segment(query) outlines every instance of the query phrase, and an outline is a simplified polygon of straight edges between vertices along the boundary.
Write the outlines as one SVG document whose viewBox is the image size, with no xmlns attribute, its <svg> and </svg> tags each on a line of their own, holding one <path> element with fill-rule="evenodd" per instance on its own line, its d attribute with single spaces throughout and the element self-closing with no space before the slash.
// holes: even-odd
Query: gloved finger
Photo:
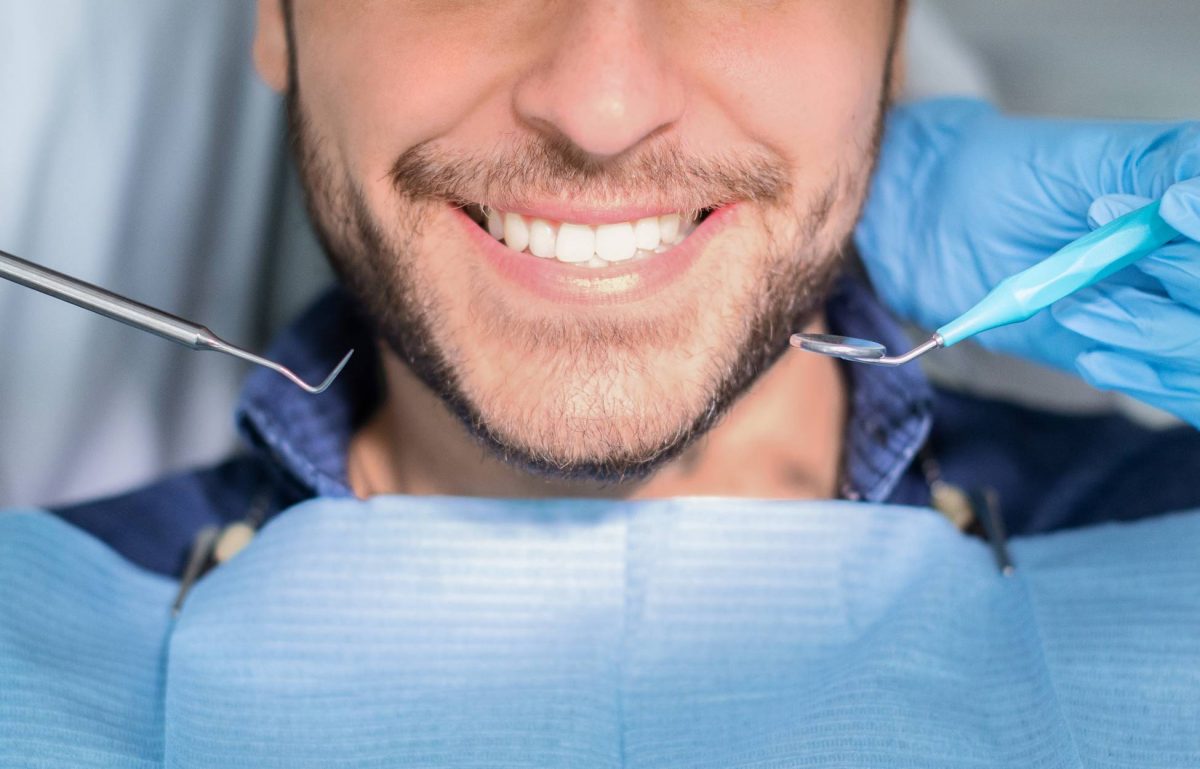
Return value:
<svg viewBox="0 0 1200 769">
<path fill-rule="evenodd" d="M 1106 288 L 1126 287 L 1131 288 L 1166 299 L 1172 298 L 1161 279 L 1142 270 L 1135 266 L 1131 266 L 1107 278 L 1099 285 Z M 1138 265 L 1149 262 L 1153 257 L 1145 257 Z"/>
<path fill-rule="evenodd" d="M 1200 308 L 1200 242 L 1188 239 L 1171 243 L 1138 262 L 1136 271 L 1160 283 L 1163 289 L 1158 292 L 1184 303 Z M 1133 195 L 1115 194 L 1104 196 L 1093 201 L 1088 212 L 1089 225 L 1095 228 L 1103 226 L 1116 218 L 1149 204 L 1151 199 Z M 1184 205 L 1194 203 L 1200 212 L 1200 178 L 1175 186 L 1185 191 L 1176 198 Z M 1134 278 L 1135 270 L 1126 270 L 1109 280 L 1139 285 L 1143 290 L 1153 291 L 1152 287 L 1144 282 L 1137 284 Z M 1191 213 L 1185 212 L 1170 223 L 1182 232 Z"/>
<path fill-rule="evenodd" d="M 1200 242 L 1200 176 L 1173 185 L 1167 192 L 1162 201 L 1161 215 L 1166 222 L 1193 241 Z"/>
<path fill-rule="evenodd" d="M 1180 182 L 1170 187 L 1162 199 L 1160 214 L 1165 221 L 1190 240 L 1200 242 L 1200 177 Z M 1151 203 L 1152 198 L 1127 194 L 1111 194 L 1100 197 L 1093 201 L 1088 210 L 1088 223 L 1094 229 L 1100 227 L 1121 216 Z"/>
<path fill-rule="evenodd" d="M 1180 303 L 1200 309 L 1200 243 L 1188 241 L 1171 244 L 1160 249 L 1136 263 L 1136 270 L 1121 272 L 1123 278 L 1125 272 L 1135 272 L 1147 276 L 1160 283 L 1167 296 Z"/>
<path fill-rule="evenodd" d="M 1109 159 L 1101 176 L 1103 192 L 1118 191 L 1137 194 L 1156 199 L 1167 195 L 1173 186 L 1183 181 L 1200 177 L 1200 121 L 1161 124 L 1155 131 L 1152 126 L 1132 124 L 1134 140 L 1126 141 L 1121 131 L 1110 131 L 1106 152 Z"/>
<path fill-rule="evenodd" d="M 1200 372 L 1200 310 L 1127 286 L 1112 287 L 1099 285 L 1078 292 L 1054 305 L 1051 310 L 1053 316 L 1062 326 L 1103 346 L 1125 351 L 1131 356 L 1147 359 L 1170 367 Z"/>
<path fill-rule="evenodd" d="M 1090 384 L 1101 389 L 1118 391 L 1168 412 L 1200 429 L 1200 373 L 1196 372 L 1157 368 L 1144 361 L 1133 358 L 1122 352 L 1101 349 L 1081 354 L 1076 361 L 1076 368 L 1082 378 Z"/>
<path fill-rule="evenodd" d="M 1088 210 L 1088 222 L 1090 227 L 1094 229 L 1101 227 L 1119 217 L 1150 204 L 1153 200 L 1142 196 L 1123 194 L 1113 194 L 1100 197 L 1093 201 Z"/>
</svg>

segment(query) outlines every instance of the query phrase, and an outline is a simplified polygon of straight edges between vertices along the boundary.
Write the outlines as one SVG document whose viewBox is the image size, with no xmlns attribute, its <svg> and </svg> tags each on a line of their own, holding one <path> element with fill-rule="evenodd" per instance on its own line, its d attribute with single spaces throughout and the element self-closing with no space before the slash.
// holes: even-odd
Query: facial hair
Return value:
<svg viewBox="0 0 1200 769">
<path fill-rule="evenodd" d="M 715 160 L 690 157 L 679 147 L 664 143 L 615 163 L 597 163 L 564 141 L 534 137 L 492 156 L 450 154 L 428 141 L 407 150 L 391 166 L 391 181 L 403 204 L 395 206 L 396 218 L 385 227 L 372 213 L 358 184 L 324 157 L 303 111 L 298 85 L 293 80 L 287 96 L 292 149 L 303 180 L 309 212 L 332 265 L 345 286 L 361 304 L 384 342 L 488 451 L 525 471 L 558 479 L 618 484 L 645 477 L 678 455 L 717 423 L 730 407 L 787 349 L 789 334 L 808 325 L 822 309 L 849 245 L 848 232 L 832 246 L 820 247 L 821 235 L 834 209 L 859 199 L 878 147 L 883 111 L 881 104 L 866 172 L 837 176 L 798 208 L 782 161 L 765 155 Z M 649 188 L 671 190 L 680 207 L 700 209 L 737 201 L 784 213 L 785 233 L 766 227 L 766 264 L 755 296 L 729 320 L 732 354 L 708 367 L 704 397 L 688 416 L 622 442 L 584 440 L 588 424 L 611 417 L 601 407 L 574 422 L 582 445 L 602 445 L 602 449 L 586 455 L 549 448 L 537 433 L 502 428 L 465 388 L 461 368 L 433 333 L 441 311 L 420 288 L 413 268 L 427 214 L 447 205 L 489 199 L 495 192 L 515 189 L 526 195 L 585 196 L 587 200 L 631 200 Z M 623 348 L 670 344 L 659 329 L 554 320 L 529 326 L 523 335 L 529 345 L 553 345 L 598 370 L 621 365 Z M 683 328 L 690 318 L 677 318 Z M 700 302 L 691 311 L 703 312 Z"/>
</svg>

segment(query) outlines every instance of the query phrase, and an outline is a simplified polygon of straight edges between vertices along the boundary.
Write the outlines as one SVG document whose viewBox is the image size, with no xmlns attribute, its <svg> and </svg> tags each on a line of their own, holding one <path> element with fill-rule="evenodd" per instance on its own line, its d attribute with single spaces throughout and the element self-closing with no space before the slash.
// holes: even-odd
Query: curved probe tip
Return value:
<svg viewBox="0 0 1200 769">
<path fill-rule="evenodd" d="M 311 394 L 320 394 L 330 387 L 345 367 L 354 353 L 353 349 L 347 352 L 337 365 L 319 385 L 312 385 L 302 379 L 292 370 L 281 364 L 237 347 L 221 340 L 208 332 L 208 336 L 203 342 L 203 346 L 199 349 L 209 349 L 225 353 L 241 359 L 270 369 L 285 377 L 300 388 Z"/>
<path fill-rule="evenodd" d="M 311 394 L 319 394 L 327 390 L 336 379 L 348 363 L 354 353 L 354 349 L 350 349 L 320 385 L 314 386 L 304 382 L 294 375 L 291 377 L 295 383 Z"/>
</svg>

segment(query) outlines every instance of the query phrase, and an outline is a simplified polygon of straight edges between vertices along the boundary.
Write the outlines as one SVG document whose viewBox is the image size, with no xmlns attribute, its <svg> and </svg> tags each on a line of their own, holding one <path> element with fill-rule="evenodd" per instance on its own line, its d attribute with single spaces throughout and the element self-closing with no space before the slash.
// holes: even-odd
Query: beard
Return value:
<svg viewBox="0 0 1200 769">
<path fill-rule="evenodd" d="M 394 217 L 378 217 L 350 173 L 336 166 L 313 133 L 293 81 L 287 99 L 291 145 L 305 190 L 310 217 L 338 278 L 365 310 L 381 339 L 489 452 L 526 472 L 562 480 L 612 484 L 642 479 L 681 453 L 714 426 L 738 398 L 788 349 L 789 334 L 808 325 L 822 309 L 834 279 L 841 269 L 879 144 L 884 104 L 874 124 L 874 144 L 850 173 L 838 174 L 821 189 L 798 200 L 779 158 L 752 155 L 735 160 L 690 158 L 677 146 L 661 144 L 617 163 L 597 163 L 565 142 L 538 137 L 487 157 L 448 153 L 427 142 L 409 149 L 392 165 L 390 181 L 397 195 Z M 482 335 L 500 329 L 506 355 L 526 356 L 537 376 L 522 382 L 499 376 L 491 388 L 472 383 L 476 371 L 491 365 L 490 355 L 466 349 L 466 334 L 445 330 L 449 298 L 438 294 L 423 265 L 436 261 L 426 229 L 439 211 L 493 198 L 491 191 L 516 189 L 523 194 L 619 201 L 638 200 L 648 190 L 673 190 L 672 201 L 702 212 L 733 202 L 751 204 L 760 215 L 752 234 L 760 236 L 741 263 L 753 266 L 735 278 L 712 271 L 691 299 L 649 316 L 531 315 L 497 301 L 483 280 L 458 287 L 457 298 L 466 302 Z M 686 360 L 687 375 L 663 380 L 662 372 L 675 371 Z M 706 304 L 705 296 L 725 298 Z"/>
</svg>

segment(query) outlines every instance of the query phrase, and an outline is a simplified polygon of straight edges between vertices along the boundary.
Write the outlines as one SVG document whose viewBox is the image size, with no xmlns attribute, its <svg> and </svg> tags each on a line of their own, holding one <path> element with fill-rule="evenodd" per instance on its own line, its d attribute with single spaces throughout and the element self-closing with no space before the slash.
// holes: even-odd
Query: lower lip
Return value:
<svg viewBox="0 0 1200 769">
<path fill-rule="evenodd" d="M 514 252 L 481 228 L 459 208 L 451 206 L 451 210 L 466 230 L 468 237 L 477 244 L 486 261 L 504 277 L 539 297 L 558 303 L 602 305 L 635 302 L 653 295 L 683 275 L 699 257 L 708 241 L 730 221 L 738 205 L 732 204 L 716 209 L 681 243 L 662 253 L 650 257 L 599 268 L 569 264 L 550 259 Z"/>
</svg>

